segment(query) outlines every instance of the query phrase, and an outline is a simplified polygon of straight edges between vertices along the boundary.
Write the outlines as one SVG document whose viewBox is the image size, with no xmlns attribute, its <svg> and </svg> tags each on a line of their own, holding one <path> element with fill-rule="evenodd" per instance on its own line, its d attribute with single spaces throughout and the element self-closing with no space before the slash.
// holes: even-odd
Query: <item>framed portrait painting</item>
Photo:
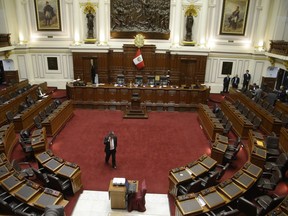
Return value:
<svg viewBox="0 0 288 216">
<path fill-rule="evenodd" d="M 40 31 L 61 31 L 61 26 L 60 7 L 60 0 L 34 0 L 36 16 L 37 24 L 37 30 Z"/>
<path fill-rule="evenodd" d="M 223 6 L 221 19 L 220 32 L 221 35 L 245 35 L 246 24 L 247 22 L 247 18 L 249 6 L 249 1 L 251 0 L 223 0 Z"/>
</svg>

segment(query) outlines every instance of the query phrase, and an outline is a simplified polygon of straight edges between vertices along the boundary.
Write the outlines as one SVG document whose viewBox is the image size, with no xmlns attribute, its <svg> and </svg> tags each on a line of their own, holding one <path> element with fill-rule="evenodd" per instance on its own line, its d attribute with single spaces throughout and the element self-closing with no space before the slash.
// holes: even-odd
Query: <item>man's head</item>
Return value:
<svg viewBox="0 0 288 216">
<path fill-rule="evenodd" d="M 246 73 L 249 73 L 249 70 L 246 70 Z"/>
</svg>

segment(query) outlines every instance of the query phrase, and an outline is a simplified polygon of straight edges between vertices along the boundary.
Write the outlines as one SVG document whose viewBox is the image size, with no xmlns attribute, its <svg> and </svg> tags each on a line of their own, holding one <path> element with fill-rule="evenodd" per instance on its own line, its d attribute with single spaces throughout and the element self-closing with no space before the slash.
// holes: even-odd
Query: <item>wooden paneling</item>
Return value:
<svg viewBox="0 0 288 216">
<path fill-rule="evenodd" d="M 179 86 L 184 85 L 189 85 L 194 84 L 198 81 L 204 84 L 207 56 L 196 56 L 176 54 L 172 54 L 169 52 L 163 53 L 156 53 L 156 45 L 146 45 L 140 49 L 144 60 L 145 66 L 142 70 L 138 70 L 135 66 L 133 62 L 136 52 L 138 48 L 134 45 L 130 44 L 123 44 L 123 52 L 115 52 L 112 50 L 106 53 L 73 53 L 74 79 L 80 78 L 86 82 L 91 82 L 90 60 L 90 58 L 97 58 L 97 71 L 99 75 L 99 82 L 102 83 L 111 84 L 115 82 L 117 75 L 122 73 L 124 74 L 126 83 L 133 82 L 136 75 L 143 75 L 143 82 L 146 83 L 148 75 L 166 75 L 169 69 L 170 73 L 170 84 Z"/>
</svg>

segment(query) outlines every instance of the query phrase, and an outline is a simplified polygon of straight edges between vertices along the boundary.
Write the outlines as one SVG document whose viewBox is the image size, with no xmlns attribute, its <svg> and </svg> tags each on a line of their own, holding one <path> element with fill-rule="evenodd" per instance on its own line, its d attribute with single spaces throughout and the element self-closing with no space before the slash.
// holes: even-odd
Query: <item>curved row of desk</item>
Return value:
<svg viewBox="0 0 288 216">
<path fill-rule="evenodd" d="M 1 153 L 0 160 L 0 181 L 1 189 L 7 192 L 8 196 L 12 195 L 14 200 L 13 202 L 16 203 L 13 207 L 14 211 L 18 208 L 22 208 L 24 205 L 39 211 L 43 213 L 46 206 L 51 205 L 60 205 L 64 207 L 68 204 L 68 200 L 65 200 L 62 193 L 58 191 L 48 188 L 43 187 L 36 183 L 27 179 L 20 173 L 13 169 L 6 157 L 5 153 Z"/>
</svg>

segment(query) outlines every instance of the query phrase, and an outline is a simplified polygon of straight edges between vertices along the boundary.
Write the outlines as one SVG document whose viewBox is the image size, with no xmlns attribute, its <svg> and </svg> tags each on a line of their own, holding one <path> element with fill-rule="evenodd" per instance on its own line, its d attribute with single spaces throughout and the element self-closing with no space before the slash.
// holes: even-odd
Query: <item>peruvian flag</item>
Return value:
<svg viewBox="0 0 288 216">
<path fill-rule="evenodd" d="M 135 58 L 133 60 L 134 63 L 138 69 L 142 69 L 145 65 L 144 64 L 144 60 L 143 60 L 141 52 L 139 48 L 138 49 L 136 53 Z"/>
</svg>

